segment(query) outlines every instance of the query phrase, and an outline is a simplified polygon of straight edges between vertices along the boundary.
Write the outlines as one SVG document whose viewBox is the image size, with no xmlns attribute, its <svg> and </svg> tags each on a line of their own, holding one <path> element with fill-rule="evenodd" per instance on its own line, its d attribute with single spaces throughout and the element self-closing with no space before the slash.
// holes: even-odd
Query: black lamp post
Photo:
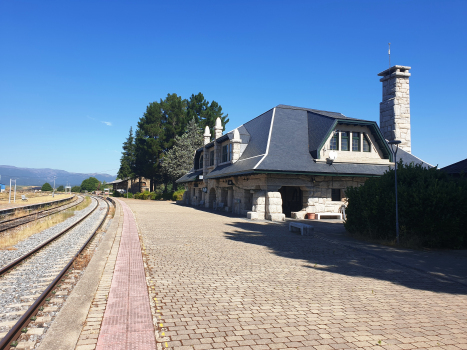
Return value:
<svg viewBox="0 0 467 350">
<path fill-rule="evenodd" d="M 399 145 L 402 142 L 399 140 L 392 140 L 394 141 L 389 141 L 388 144 L 391 145 L 391 150 L 392 151 L 394 155 L 395 171 L 395 188 L 396 208 L 396 241 L 398 245 L 399 243 L 399 231 L 398 210 L 398 201 L 397 180 L 397 153 Z M 392 146 L 392 145 L 396 145 L 396 149 L 395 152 Z"/>
</svg>

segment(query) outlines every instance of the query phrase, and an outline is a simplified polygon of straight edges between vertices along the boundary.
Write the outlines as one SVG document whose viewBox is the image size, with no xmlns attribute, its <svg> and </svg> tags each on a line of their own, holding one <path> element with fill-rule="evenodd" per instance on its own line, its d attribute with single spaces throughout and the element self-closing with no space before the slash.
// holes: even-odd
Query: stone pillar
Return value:
<svg viewBox="0 0 467 350">
<path fill-rule="evenodd" d="M 285 214 L 282 213 L 282 201 L 280 192 L 266 192 L 266 201 L 265 206 L 266 218 L 267 220 L 276 221 L 285 221 Z"/>
<path fill-rule="evenodd" d="M 258 191 L 253 194 L 253 202 L 252 211 L 247 213 L 247 217 L 250 219 L 257 219 L 264 220 L 265 218 L 265 205 L 266 201 L 265 196 L 266 192 L 264 191 Z"/>
<path fill-rule="evenodd" d="M 388 141 L 397 140 L 401 140 L 400 148 L 407 152 L 411 153 L 411 139 L 410 116 L 409 78 L 411 75 L 409 71 L 411 67 L 396 65 L 378 74 L 383 77 L 379 80 L 383 83 L 383 97 L 380 106 L 380 128 L 383 135 Z"/>
<path fill-rule="evenodd" d="M 241 142 L 240 135 L 238 131 L 238 129 L 235 129 L 233 133 L 233 139 L 231 140 L 232 146 L 232 163 L 234 163 L 239 159 L 240 155 L 240 150 Z"/>
<path fill-rule="evenodd" d="M 227 199 L 227 203 L 226 204 L 228 207 L 230 212 L 233 212 L 233 189 L 228 189 Z"/>
<path fill-rule="evenodd" d="M 220 117 L 219 116 L 216 120 L 215 127 L 214 126 L 215 134 L 215 139 L 217 139 L 222 136 L 223 129 L 222 124 Z"/>
</svg>

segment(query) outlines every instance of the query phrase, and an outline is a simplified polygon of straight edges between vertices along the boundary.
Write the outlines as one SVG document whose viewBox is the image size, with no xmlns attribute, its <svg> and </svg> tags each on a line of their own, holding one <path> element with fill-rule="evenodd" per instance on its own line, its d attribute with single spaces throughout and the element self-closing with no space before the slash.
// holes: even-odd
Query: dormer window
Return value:
<svg viewBox="0 0 467 350">
<path fill-rule="evenodd" d="M 231 145 L 230 143 L 223 146 L 222 147 L 222 163 L 224 163 L 230 161 L 232 158 L 231 153 L 232 155 L 232 143 Z"/>
<path fill-rule="evenodd" d="M 359 152 L 360 150 L 360 132 L 352 132 L 352 151 L 356 151 Z"/>
<path fill-rule="evenodd" d="M 367 136 L 367 135 L 364 134 L 363 137 L 363 152 L 369 152 L 371 151 L 370 142 Z"/>
<path fill-rule="evenodd" d="M 350 145 L 349 132 L 342 132 L 341 135 L 341 151 L 349 151 L 350 149 Z"/>
<path fill-rule="evenodd" d="M 212 166 L 214 165 L 214 151 L 210 151 L 209 156 L 209 165 Z"/>
<path fill-rule="evenodd" d="M 199 165 L 198 169 L 202 169 L 204 165 L 204 157 L 205 156 L 201 155 L 199 161 Z"/>
<path fill-rule="evenodd" d="M 336 131 L 332 137 L 330 141 L 330 150 L 338 150 L 339 146 L 339 132 Z"/>
</svg>

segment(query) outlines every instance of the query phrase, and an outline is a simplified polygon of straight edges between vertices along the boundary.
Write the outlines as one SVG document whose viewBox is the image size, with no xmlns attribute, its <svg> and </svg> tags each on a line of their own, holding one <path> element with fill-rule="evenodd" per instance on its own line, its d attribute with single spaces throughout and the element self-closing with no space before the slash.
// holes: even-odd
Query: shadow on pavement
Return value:
<svg viewBox="0 0 467 350">
<path fill-rule="evenodd" d="M 414 289 L 455 294 L 467 294 L 467 252 L 445 251 L 417 251 L 406 249 L 397 249 L 358 241 L 348 236 L 341 222 L 322 222 L 314 221 L 315 232 L 314 236 L 302 236 L 298 233 L 288 231 L 288 222 L 282 223 L 270 223 L 265 222 L 257 223 L 246 220 L 229 224 L 233 229 L 224 233 L 226 237 L 231 240 L 267 247 L 274 254 L 285 258 L 304 260 L 303 266 L 312 269 L 319 269 L 338 274 L 370 278 L 382 280 Z"/>
</svg>

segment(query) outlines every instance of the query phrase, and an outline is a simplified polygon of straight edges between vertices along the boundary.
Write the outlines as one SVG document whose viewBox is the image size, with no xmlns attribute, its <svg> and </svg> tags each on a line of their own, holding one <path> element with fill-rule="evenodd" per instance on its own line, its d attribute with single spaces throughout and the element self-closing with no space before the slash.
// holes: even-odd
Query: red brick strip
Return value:
<svg viewBox="0 0 467 350">
<path fill-rule="evenodd" d="M 96 350 L 144 349 L 145 350 L 156 349 L 155 335 L 148 294 L 139 238 L 135 221 L 130 208 L 124 202 L 120 201 L 124 213 L 123 226 L 123 231 L 108 300 L 97 344 Z"/>
</svg>

